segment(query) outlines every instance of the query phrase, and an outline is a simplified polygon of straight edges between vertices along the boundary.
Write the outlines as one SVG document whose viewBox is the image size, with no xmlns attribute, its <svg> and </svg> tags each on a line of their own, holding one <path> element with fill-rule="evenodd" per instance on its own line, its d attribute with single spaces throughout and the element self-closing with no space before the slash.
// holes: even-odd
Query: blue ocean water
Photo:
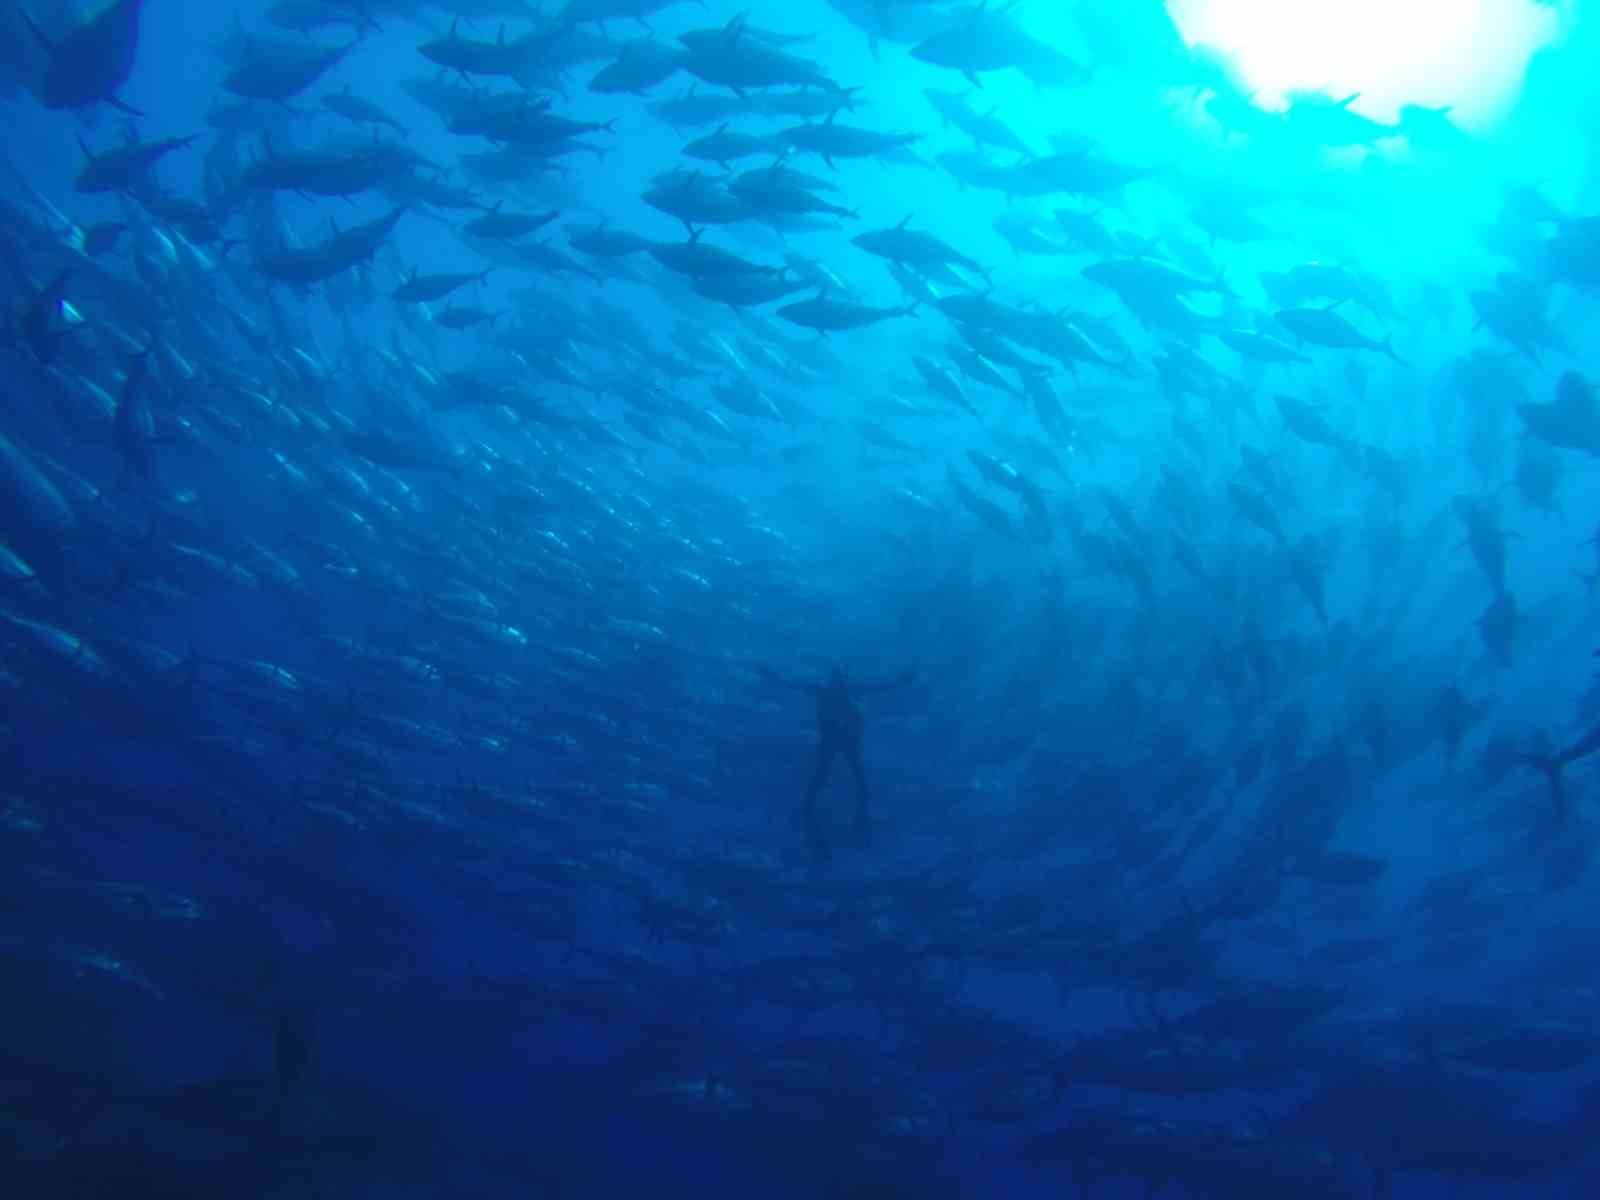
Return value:
<svg viewBox="0 0 1600 1200">
<path fill-rule="evenodd" d="M 1594 18 L 1575 2 L 1457 4 L 1411 47 L 1427 5 L 1351 6 L 1280 5 L 1222 38 L 1194 2 L 521 0 L 38 0 L 0 4 L 5 140 L 0 233 L 0 1155 L 7 1194 L 32 1197 L 1091 1197 L 1589 1197 L 1600 1193 L 1600 935 L 1594 918 L 1598 405 L 1590 378 L 1600 257 Z"/>
</svg>

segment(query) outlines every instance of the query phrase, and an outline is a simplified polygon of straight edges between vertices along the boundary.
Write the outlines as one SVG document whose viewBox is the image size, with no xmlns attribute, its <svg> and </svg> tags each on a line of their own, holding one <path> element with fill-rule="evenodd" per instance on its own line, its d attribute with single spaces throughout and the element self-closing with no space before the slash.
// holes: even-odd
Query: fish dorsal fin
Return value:
<svg viewBox="0 0 1600 1200">
<path fill-rule="evenodd" d="M 693 245 L 697 245 L 704 229 L 695 229 L 690 233 L 688 240 L 688 244 Z"/>
<path fill-rule="evenodd" d="M 501 47 L 505 47 L 505 25 L 502 23 L 499 28 L 497 39 L 497 45 Z"/>
<path fill-rule="evenodd" d="M 1348 109 L 1351 104 L 1361 96 L 1362 92 L 1358 91 L 1351 94 L 1343 99 L 1336 102 L 1336 106 L 1343 109 Z"/>
<path fill-rule="evenodd" d="M 458 30 L 459 18 L 452 19 L 449 35 L 449 39 L 454 42 L 458 37 Z"/>
<path fill-rule="evenodd" d="M 894 228 L 898 231 L 905 229 L 909 222 L 913 214 L 908 213 Z"/>
<path fill-rule="evenodd" d="M 92 164 L 95 160 L 95 155 L 91 152 L 80 133 L 77 140 L 81 150 L 87 160 Z"/>
<path fill-rule="evenodd" d="M 824 121 L 824 125 L 831 126 L 834 124 L 835 118 L 839 110 L 835 108 L 828 113 Z"/>
</svg>

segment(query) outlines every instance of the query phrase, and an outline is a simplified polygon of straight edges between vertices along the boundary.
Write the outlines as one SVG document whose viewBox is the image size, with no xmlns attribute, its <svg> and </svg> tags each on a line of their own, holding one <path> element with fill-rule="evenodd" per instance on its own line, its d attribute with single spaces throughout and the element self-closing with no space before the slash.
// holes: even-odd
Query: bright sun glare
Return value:
<svg viewBox="0 0 1600 1200">
<path fill-rule="evenodd" d="M 1480 128 L 1494 121 L 1515 100 L 1531 55 L 1557 35 L 1562 18 L 1553 6 L 1532 0 L 1168 0 L 1168 7 L 1187 45 L 1212 47 L 1230 56 L 1244 85 L 1262 108 L 1282 108 L 1285 93 L 1296 89 L 1323 92 L 1340 98 L 1360 92 L 1353 108 L 1374 119 L 1393 122 L 1402 105 L 1450 106 L 1450 117 L 1463 128 Z"/>
</svg>

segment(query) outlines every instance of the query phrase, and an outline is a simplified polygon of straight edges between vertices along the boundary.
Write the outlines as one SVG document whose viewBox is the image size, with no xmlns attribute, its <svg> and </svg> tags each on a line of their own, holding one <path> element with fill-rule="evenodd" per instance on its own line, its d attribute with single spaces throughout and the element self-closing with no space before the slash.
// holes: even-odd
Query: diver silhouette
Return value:
<svg viewBox="0 0 1600 1200">
<path fill-rule="evenodd" d="M 817 859 L 826 863 L 832 854 L 816 814 L 816 803 L 835 757 L 845 758 L 857 781 L 859 799 L 854 831 L 860 836 L 866 833 L 868 824 L 869 794 L 862 754 L 863 717 L 857 701 L 860 697 L 895 690 L 913 683 L 918 674 L 913 669 L 882 683 L 868 684 L 852 681 L 842 666 L 835 666 L 822 683 L 788 679 L 764 664 L 755 669 L 764 680 L 782 687 L 809 693 L 816 698 L 817 745 L 813 771 L 806 792 L 804 814 L 810 846 Z"/>
</svg>

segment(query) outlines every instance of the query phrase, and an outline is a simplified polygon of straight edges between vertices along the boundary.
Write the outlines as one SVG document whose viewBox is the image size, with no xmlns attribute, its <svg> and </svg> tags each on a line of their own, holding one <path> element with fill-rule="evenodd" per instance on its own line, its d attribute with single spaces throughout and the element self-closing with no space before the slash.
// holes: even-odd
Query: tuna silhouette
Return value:
<svg viewBox="0 0 1600 1200">
<path fill-rule="evenodd" d="M 1566 371 L 1558 381 L 1555 400 L 1547 403 L 1520 403 L 1515 406 L 1528 434 L 1558 448 L 1578 450 L 1600 456 L 1600 409 L 1591 387 L 1583 377 L 1574 371 Z"/>
<path fill-rule="evenodd" d="M 55 109 L 80 108 L 103 102 L 135 116 L 144 115 L 119 99 L 116 94 L 130 77 L 137 55 L 140 16 L 143 0 L 114 0 L 110 5 L 57 40 L 50 38 L 26 12 L 20 14 L 46 52 L 48 63 L 34 90 L 44 107 Z"/>
</svg>

